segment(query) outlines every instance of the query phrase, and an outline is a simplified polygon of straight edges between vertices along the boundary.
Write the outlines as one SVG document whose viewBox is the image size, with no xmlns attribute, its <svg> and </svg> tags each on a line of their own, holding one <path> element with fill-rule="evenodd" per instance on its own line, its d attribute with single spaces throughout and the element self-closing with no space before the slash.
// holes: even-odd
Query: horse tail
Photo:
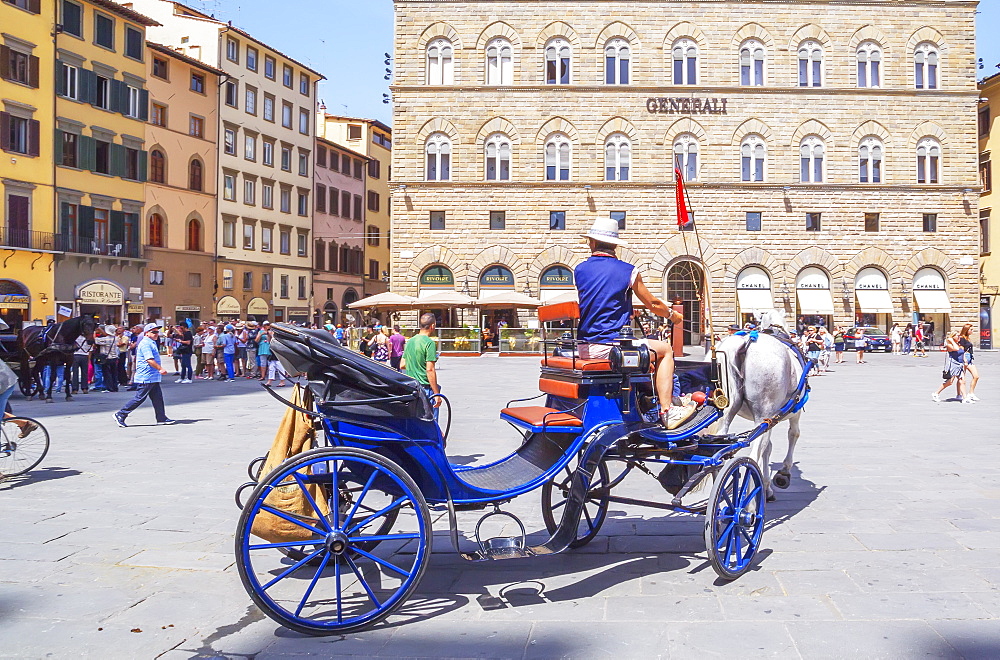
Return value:
<svg viewBox="0 0 1000 660">
<path fill-rule="evenodd" d="M 744 367 L 748 350 L 751 343 L 751 339 L 749 335 L 745 335 L 742 342 L 734 351 L 730 365 L 734 372 L 741 382 L 744 380 Z"/>
</svg>

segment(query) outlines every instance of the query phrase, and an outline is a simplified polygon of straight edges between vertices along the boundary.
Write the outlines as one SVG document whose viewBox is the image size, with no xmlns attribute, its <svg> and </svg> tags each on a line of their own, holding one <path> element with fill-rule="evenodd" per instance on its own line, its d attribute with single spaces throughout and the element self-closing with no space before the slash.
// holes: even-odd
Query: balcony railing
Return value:
<svg viewBox="0 0 1000 660">
<path fill-rule="evenodd" d="M 7 247 L 20 248 L 30 250 L 63 251 L 58 245 L 60 237 L 54 233 L 46 232 L 32 231 L 14 228 L 9 226 L 1 226 L 0 231 L 0 245 Z"/>
<path fill-rule="evenodd" d="M 133 243 L 119 242 L 112 242 L 105 238 L 99 238 L 83 236 L 57 235 L 57 243 L 61 245 L 60 250 L 71 253 L 106 256 L 114 258 L 142 258 L 141 246 Z"/>
</svg>

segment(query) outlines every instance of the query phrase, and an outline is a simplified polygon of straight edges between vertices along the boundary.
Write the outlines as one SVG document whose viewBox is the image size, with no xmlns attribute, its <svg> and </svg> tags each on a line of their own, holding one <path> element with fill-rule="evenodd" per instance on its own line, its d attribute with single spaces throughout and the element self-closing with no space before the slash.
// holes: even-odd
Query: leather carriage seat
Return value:
<svg viewBox="0 0 1000 660">
<path fill-rule="evenodd" d="M 542 365 L 549 367 L 561 369 L 593 372 L 612 371 L 610 361 L 606 359 L 586 359 L 558 356 L 547 356 L 542 359 Z"/>
<path fill-rule="evenodd" d="M 555 409 L 542 406 L 505 407 L 501 412 L 501 416 L 506 416 L 532 427 L 555 426 L 561 426 L 582 427 L 583 423 L 581 419 L 569 413 L 559 411 Z"/>
</svg>

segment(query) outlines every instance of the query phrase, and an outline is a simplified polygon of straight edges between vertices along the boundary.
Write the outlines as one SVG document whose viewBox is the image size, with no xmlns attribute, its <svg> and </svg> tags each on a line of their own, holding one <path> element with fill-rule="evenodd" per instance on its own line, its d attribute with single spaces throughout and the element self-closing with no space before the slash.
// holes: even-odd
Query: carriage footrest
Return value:
<svg viewBox="0 0 1000 660">
<path fill-rule="evenodd" d="M 536 554 L 529 548 L 524 547 L 523 537 L 500 537 L 489 539 L 482 544 L 479 551 L 468 553 L 461 553 L 463 558 L 470 561 L 478 561 L 512 559 L 532 557 Z"/>
</svg>

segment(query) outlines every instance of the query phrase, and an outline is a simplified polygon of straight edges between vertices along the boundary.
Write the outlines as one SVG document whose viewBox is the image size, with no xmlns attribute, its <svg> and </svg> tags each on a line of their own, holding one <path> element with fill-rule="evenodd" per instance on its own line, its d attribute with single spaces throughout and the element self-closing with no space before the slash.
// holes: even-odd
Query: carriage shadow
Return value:
<svg viewBox="0 0 1000 660">
<path fill-rule="evenodd" d="M 74 469 L 58 467 L 44 467 L 32 471 L 24 475 L 0 479 L 0 490 L 11 490 L 15 488 L 26 486 L 38 482 L 50 481 L 82 475 L 81 471 Z"/>
</svg>

